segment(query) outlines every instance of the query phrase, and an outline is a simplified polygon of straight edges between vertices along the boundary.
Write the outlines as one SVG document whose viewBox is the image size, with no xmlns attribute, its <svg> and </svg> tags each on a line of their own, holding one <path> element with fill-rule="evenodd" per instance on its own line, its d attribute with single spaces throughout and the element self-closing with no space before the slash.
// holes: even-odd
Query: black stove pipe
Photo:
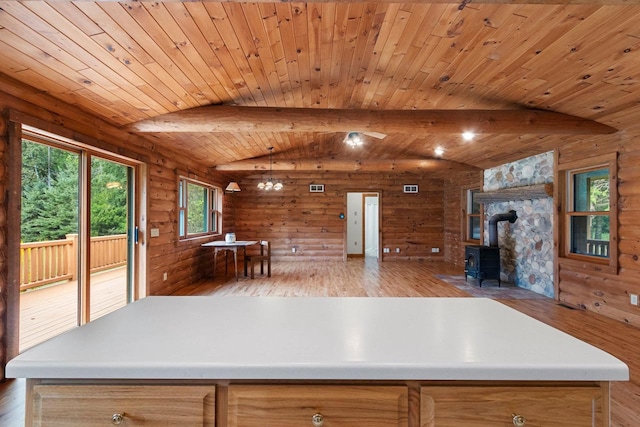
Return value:
<svg viewBox="0 0 640 427">
<path fill-rule="evenodd" d="M 489 247 L 498 247 L 498 238 L 497 223 L 503 221 L 508 221 L 513 224 L 518 218 L 515 210 L 511 210 L 507 213 L 497 214 L 491 217 L 488 222 L 489 228 Z"/>
</svg>

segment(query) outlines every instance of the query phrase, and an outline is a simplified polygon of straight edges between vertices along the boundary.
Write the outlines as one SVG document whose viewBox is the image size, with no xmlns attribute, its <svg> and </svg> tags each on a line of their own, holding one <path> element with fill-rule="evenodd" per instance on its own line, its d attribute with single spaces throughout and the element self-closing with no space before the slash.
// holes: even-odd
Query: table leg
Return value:
<svg viewBox="0 0 640 427">
<path fill-rule="evenodd" d="M 215 278 L 216 269 L 217 263 L 217 258 L 218 248 L 214 248 L 214 260 L 213 275 L 214 280 Z"/>
<path fill-rule="evenodd" d="M 248 273 L 247 268 L 248 266 L 246 258 L 246 247 L 243 246 L 243 257 L 244 271 L 244 275 L 246 278 Z"/>
<path fill-rule="evenodd" d="M 238 276 L 237 259 L 237 247 L 234 247 L 233 250 L 234 258 L 235 276 L 237 282 L 238 280 Z"/>
</svg>

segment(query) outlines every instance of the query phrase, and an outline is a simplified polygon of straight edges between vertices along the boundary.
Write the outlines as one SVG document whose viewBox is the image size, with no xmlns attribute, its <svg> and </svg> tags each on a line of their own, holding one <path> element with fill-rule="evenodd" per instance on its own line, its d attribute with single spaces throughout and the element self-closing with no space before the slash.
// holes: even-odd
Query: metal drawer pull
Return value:
<svg viewBox="0 0 640 427">
<path fill-rule="evenodd" d="M 116 413 L 112 415 L 111 421 L 113 425 L 121 425 L 124 420 L 125 413 L 124 412 L 122 413 Z"/>
<path fill-rule="evenodd" d="M 322 427 L 324 423 L 324 419 L 322 415 L 318 413 L 317 413 L 312 416 L 312 423 L 314 427 Z"/>
<path fill-rule="evenodd" d="M 524 416 L 520 415 L 512 414 L 513 420 L 513 425 L 517 427 L 523 427 L 525 426 L 526 420 Z"/>
</svg>

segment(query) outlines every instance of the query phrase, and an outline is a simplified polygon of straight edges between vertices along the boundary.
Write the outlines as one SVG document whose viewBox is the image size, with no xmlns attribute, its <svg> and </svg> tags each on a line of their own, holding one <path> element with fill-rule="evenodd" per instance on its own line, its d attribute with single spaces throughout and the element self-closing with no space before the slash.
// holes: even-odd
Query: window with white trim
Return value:
<svg viewBox="0 0 640 427">
<path fill-rule="evenodd" d="M 178 227 L 180 239 L 186 239 L 214 234 L 218 234 L 222 227 L 221 224 L 222 217 L 221 212 L 221 196 L 222 192 L 220 188 L 193 180 L 187 178 L 181 177 L 179 181 L 178 196 L 179 203 L 178 210 Z"/>
</svg>

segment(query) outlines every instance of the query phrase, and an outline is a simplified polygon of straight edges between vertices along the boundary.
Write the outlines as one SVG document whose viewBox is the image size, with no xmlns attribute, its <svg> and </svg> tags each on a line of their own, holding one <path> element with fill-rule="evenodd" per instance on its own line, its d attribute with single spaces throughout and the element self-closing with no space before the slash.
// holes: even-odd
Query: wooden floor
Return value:
<svg viewBox="0 0 640 427">
<path fill-rule="evenodd" d="M 381 263 L 359 260 L 350 260 L 346 262 L 330 262 L 318 263 L 284 262 L 274 263 L 272 277 L 257 276 L 254 280 L 241 277 L 237 283 L 230 273 L 228 277 L 202 281 L 182 289 L 174 295 L 202 295 L 293 296 L 437 297 L 461 297 L 470 295 L 440 279 L 438 275 L 462 275 L 460 269 L 446 264 L 429 262 L 391 262 Z M 541 299 L 533 294 L 531 299 L 506 299 L 498 298 L 501 302 L 609 352 L 629 365 L 631 374 L 631 382 L 612 384 L 612 427 L 640 427 L 640 350 L 640 329 L 611 320 L 590 312 L 571 309 L 558 304 L 553 299 Z M 0 385 L 0 426 L 22 426 L 24 421 L 24 380 L 14 380 Z M 509 298 L 508 289 L 503 296 Z"/>
</svg>

